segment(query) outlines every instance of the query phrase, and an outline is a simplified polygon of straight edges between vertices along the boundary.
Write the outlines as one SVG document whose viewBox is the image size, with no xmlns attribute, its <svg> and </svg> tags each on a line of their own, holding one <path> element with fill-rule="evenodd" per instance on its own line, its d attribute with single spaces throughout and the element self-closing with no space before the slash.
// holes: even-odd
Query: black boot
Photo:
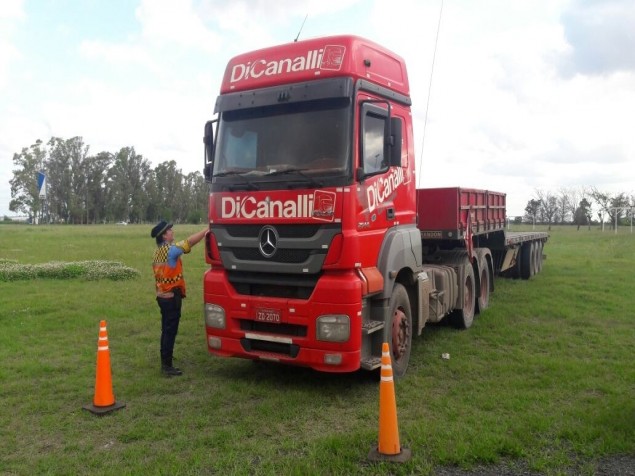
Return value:
<svg viewBox="0 0 635 476">
<path fill-rule="evenodd" d="M 173 366 L 172 363 L 172 359 L 170 358 L 164 358 L 166 359 L 162 359 L 162 363 L 161 370 L 164 375 L 169 377 L 176 376 L 181 376 L 183 373 L 180 369 Z"/>
</svg>

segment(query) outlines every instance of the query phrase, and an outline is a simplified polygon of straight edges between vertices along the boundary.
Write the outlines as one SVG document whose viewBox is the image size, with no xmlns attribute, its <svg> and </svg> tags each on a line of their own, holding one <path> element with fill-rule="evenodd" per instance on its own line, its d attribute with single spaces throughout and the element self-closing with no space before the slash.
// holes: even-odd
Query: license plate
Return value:
<svg viewBox="0 0 635 476">
<path fill-rule="evenodd" d="M 257 309 L 256 314 L 256 319 L 257 321 L 280 324 L 280 311 L 275 309 Z"/>
</svg>

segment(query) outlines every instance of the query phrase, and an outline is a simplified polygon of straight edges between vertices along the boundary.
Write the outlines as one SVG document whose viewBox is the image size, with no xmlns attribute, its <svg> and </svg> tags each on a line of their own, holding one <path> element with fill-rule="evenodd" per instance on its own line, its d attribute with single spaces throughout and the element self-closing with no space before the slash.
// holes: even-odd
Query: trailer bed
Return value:
<svg viewBox="0 0 635 476">
<path fill-rule="evenodd" d="M 548 233 L 544 232 L 513 232 L 505 231 L 505 246 L 511 246 L 519 244 L 530 241 L 547 241 L 548 237 Z"/>
</svg>

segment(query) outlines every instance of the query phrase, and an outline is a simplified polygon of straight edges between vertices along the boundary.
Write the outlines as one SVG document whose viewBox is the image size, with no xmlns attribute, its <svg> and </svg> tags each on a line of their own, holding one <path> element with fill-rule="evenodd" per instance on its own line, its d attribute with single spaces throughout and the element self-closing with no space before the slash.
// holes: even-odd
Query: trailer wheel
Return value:
<svg viewBox="0 0 635 476">
<path fill-rule="evenodd" d="M 511 276 L 514 279 L 520 279 L 522 274 L 522 252 L 523 246 L 519 245 L 516 257 L 515 263 L 512 269 Z"/>
<path fill-rule="evenodd" d="M 397 377 L 403 376 L 406 372 L 408 365 L 411 351 L 412 335 L 412 316 L 409 298 L 407 291 L 402 284 L 395 283 L 389 303 L 391 322 L 389 327 L 390 331 L 390 338 L 388 341 L 391 351 L 391 359 L 393 370 L 393 374 Z"/>
<path fill-rule="evenodd" d="M 490 277 L 489 266 L 486 260 L 480 274 L 480 288 L 477 303 L 479 313 L 483 311 L 488 308 L 489 304 L 490 288 Z"/>
<path fill-rule="evenodd" d="M 542 265 L 543 243 L 541 242 L 536 242 L 536 264 L 535 273 L 538 274 L 542 269 Z"/>
<path fill-rule="evenodd" d="M 463 305 L 462 309 L 456 309 L 451 316 L 452 323 L 457 327 L 461 329 L 466 329 L 471 327 L 475 313 L 476 303 L 476 292 L 474 270 L 469 262 L 465 267 L 465 272 L 463 282 Z"/>
<path fill-rule="evenodd" d="M 523 244 L 521 250 L 521 278 L 526 280 L 530 278 L 535 274 L 534 261 L 534 242 L 528 242 Z"/>
</svg>

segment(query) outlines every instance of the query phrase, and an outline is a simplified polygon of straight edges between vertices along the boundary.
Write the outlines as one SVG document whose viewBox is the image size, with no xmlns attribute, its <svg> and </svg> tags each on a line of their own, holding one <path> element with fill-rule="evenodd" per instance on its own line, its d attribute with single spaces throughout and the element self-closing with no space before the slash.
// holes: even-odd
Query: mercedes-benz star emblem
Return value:
<svg viewBox="0 0 635 476">
<path fill-rule="evenodd" d="M 262 255 L 266 258 L 270 258 L 276 253 L 277 249 L 278 238 L 278 234 L 275 228 L 271 226 L 266 226 L 261 229 L 259 236 L 259 249 Z"/>
</svg>

